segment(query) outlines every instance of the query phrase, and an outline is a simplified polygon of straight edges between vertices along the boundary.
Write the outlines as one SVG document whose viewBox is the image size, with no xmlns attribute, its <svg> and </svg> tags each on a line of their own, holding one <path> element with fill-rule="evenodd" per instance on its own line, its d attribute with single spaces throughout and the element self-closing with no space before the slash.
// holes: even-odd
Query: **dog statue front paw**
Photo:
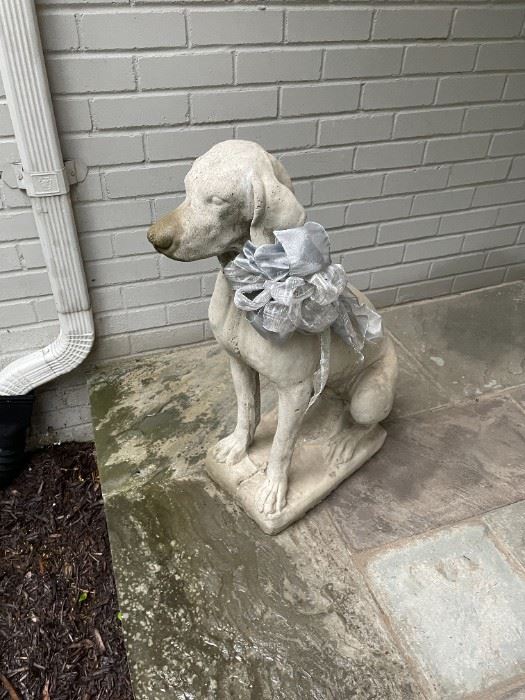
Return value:
<svg viewBox="0 0 525 700">
<path fill-rule="evenodd" d="M 246 455 L 249 444 L 249 440 L 244 436 L 235 431 L 219 441 L 215 448 L 215 457 L 218 461 L 230 466 L 239 463 Z"/>
<path fill-rule="evenodd" d="M 286 504 L 286 498 L 288 485 L 288 481 L 286 475 L 274 476 L 267 474 L 258 494 L 257 501 L 259 512 L 269 515 L 275 515 L 282 511 Z"/>
</svg>

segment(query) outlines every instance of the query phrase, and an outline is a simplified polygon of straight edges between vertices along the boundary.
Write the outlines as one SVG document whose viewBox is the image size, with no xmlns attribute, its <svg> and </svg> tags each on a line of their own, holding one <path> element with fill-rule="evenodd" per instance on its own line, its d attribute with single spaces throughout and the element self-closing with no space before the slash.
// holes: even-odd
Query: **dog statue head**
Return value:
<svg viewBox="0 0 525 700">
<path fill-rule="evenodd" d="M 273 231 L 290 228 L 302 225 L 306 218 L 304 210 L 294 195 L 292 183 L 282 164 L 256 143 L 242 140 L 229 140 L 217 144 L 196 160 L 185 179 L 186 197 L 183 203 L 172 212 L 162 218 L 148 230 L 148 239 L 158 251 L 175 260 L 190 261 L 215 256 L 222 256 L 239 253 L 247 239 L 251 239 L 255 245 L 274 242 Z"/>
</svg>

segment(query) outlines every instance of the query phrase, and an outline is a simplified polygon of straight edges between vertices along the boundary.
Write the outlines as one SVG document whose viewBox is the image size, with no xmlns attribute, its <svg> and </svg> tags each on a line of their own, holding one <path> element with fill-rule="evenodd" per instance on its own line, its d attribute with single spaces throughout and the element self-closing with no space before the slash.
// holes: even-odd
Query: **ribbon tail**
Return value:
<svg viewBox="0 0 525 700">
<path fill-rule="evenodd" d="M 310 400 L 306 410 L 308 410 L 316 401 L 325 387 L 329 376 L 330 358 L 331 334 L 330 326 L 320 334 L 320 364 L 313 376 L 313 386 L 314 392 Z"/>
</svg>

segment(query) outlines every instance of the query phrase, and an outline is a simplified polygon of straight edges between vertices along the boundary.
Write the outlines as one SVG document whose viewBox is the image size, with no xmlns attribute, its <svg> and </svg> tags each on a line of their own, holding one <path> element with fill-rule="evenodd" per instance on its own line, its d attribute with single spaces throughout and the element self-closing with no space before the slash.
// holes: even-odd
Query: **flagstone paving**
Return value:
<svg viewBox="0 0 525 700">
<path fill-rule="evenodd" d="M 236 407 L 226 359 L 213 343 L 128 361 L 100 370 L 92 379 L 91 392 L 98 456 L 129 658 L 137 699 L 252 700 L 380 700 L 474 700 L 525 700 L 525 283 L 520 283 L 384 310 L 385 321 L 398 347 L 401 370 L 395 408 L 387 423 L 389 436 L 382 451 L 304 519 L 276 537 L 265 536 L 204 474 L 203 460 L 207 447 L 233 427 Z M 264 406 L 273 405 L 273 393 L 263 388 Z"/>
<path fill-rule="evenodd" d="M 522 571 L 517 571 L 489 537 L 486 528 L 480 525 L 464 525 L 439 532 L 428 538 L 423 538 L 376 556 L 369 564 L 368 569 L 374 589 L 389 613 L 393 624 L 403 638 L 404 643 L 421 665 L 432 689 L 438 697 L 453 699 L 462 698 L 467 694 L 482 691 L 510 677 L 525 673 L 525 578 Z"/>
<path fill-rule="evenodd" d="M 199 479 L 173 480 L 169 474 L 145 484 L 140 493 L 116 495 L 108 500 L 108 516 L 128 650 L 137 698 L 363 698 L 413 699 L 422 697 L 409 675 L 404 661 L 385 631 L 371 597 L 358 570 L 348 565 L 347 554 L 327 510 L 322 508 L 278 538 L 269 538 L 246 516 L 228 505 L 214 487 Z"/>
<path fill-rule="evenodd" d="M 497 395 L 463 405 L 452 406 L 390 422 L 388 426 L 388 444 L 351 478 L 342 484 L 330 498 L 333 514 L 345 539 L 351 548 L 358 550 L 369 549 L 486 512 L 525 497 L 525 414 L 509 396 Z"/>
</svg>

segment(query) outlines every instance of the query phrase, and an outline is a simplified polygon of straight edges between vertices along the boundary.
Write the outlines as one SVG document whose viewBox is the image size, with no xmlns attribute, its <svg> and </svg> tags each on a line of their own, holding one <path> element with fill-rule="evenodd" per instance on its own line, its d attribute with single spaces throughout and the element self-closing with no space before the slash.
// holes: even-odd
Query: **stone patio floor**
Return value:
<svg viewBox="0 0 525 700">
<path fill-rule="evenodd" d="M 384 310 L 384 319 L 399 349 L 401 373 L 395 409 L 386 423 L 389 435 L 382 451 L 301 521 L 274 538 L 265 535 L 204 475 L 203 462 L 207 447 L 234 426 L 235 404 L 226 357 L 212 344 L 191 347 L 106 367 L 92 378 L 91 393 L 98 456 L 129 658 L 137 700 L 178 699 L 293 700 L 452 699 L 525 700 L 525 283 L 517 283 Z M 270 388 L 264 390 L 265 406 L 273 404 Z"/>
</svg>

